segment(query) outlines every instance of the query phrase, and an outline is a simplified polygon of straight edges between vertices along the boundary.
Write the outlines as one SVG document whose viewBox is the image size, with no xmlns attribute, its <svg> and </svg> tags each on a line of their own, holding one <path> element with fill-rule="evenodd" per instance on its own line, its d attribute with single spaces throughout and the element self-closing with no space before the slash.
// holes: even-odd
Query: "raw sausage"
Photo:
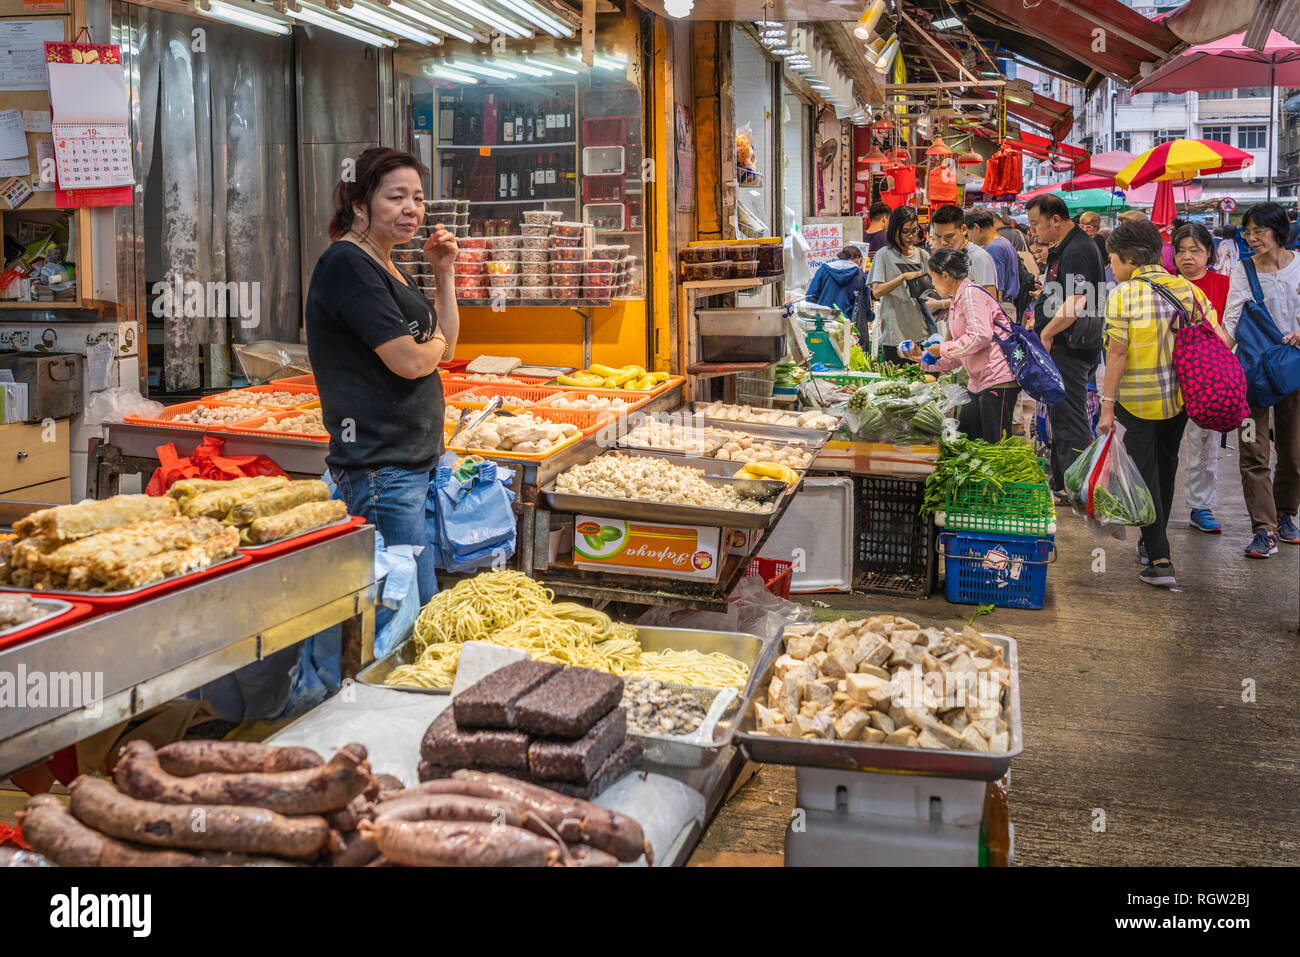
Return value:
<svg viewBox="0 0 1300 957">
<path fill-rule="evenodd" d="M 83 776 L 75 780 L 70 787 L 72 813 L 84 824 L 111 836 L 150 845 L 201 850 L 220 850 L 280 856 L 290 858 L 312 858 L 330 842 L 330 828 L 320 816 L 289 818 L 263 808 L 214 805 L 176 805 L 141 801 L 121 793 L 107 780 Z"/>
<path fill-rule="evenodd" d="M 467 794 L 482 797 L 514 800 L 535 812 L 559 833 L 567 843 L 587 844 L 612 854 L 621 861 L 633 861 L 645 854 L 647 862 L 653 864 L 653 851 L 639 824 L 631 818 L 583 800 L 562 795 L 539 786 L 516 780 L 502 775 L 463 770 L 454 773 L 452 778 L 424 782 L 409 790 L 431 794 Z"/>
<path fill-rule="evenodd" d="M 557 843 L 516 827 L 478 822 L 446 821 L 409 821 L 387 818 L 372 822 L 362 821 L 359 831 L 363 839 L 374 842 L 386 857 L 395 863 L 416 866 L 554 866 L 560 862 L 561 850 Z"/>
<path fill-rule="evenodd" d="M 367 790 L 366 795 L 370 800 L 383 800 L 386 795 L 404 790 L 405 786 L 400 779 L 391 774 L 374 774 L 373 779 L 373 786 Z"/>
<path fill-rule="evenodd" d="M 451 821 L 473 821 L 521 828 L 556 841 L 567 864 L 570 859 L 567 847 L 558 833 L 537 813 L 517 801 L 500 798 L 486 798 L 462 794 L 428 794 L 415 791 L 406 792 L 409 796 L 382 802 L 374 808 L 374 818 L 389 818 L 410 821 L 436 820 Z"/>
<path fill-rule="evenodd" d="M 99 833 L 78 821 L 63 802 L 52 795 L 37 795 L 18 815 L 25 839 L 42 855 L 60 866 L 85 867 L 107 867 L 166 866 L 189 867 L 230 866 L 294 866 L 289 862 L 270 858 L 221 853 L 195 853 L 134 846 Z"/>
<path fill-rule="evenodd" d="M 188 777 L 176 777 L 161 769 L 157 754 L 147 742 L 135 739 L 126 745 L 114 770 L 114 779 L 121 791 L 134 798 L 170 804 L 202 804 L 259 807 L 289 815 L 316 814 L 343 808 L 368 787 L 371 780 L 364 746 L 349 743 L 340 749 L 329 762 L 319 767 L 278 773 L 252 772 L 233 774 L 206 772 Z"/>
<path fill-rule="evenodd" d="M 358 795 L 347 807 L 326 813 L 326 819 L 332 828 L 340 832 L 346 833 L 355 831 L 360 820 L 371 817 L 370 808 L 370 803 L 364 795 Z"/>
<path fill-rule="evenodd" d="M 354 867 L 367 866 L 380 855 L 379 849 L 375 844 L 362 840 L 361 836 L 355 831 L 343 836 L 343 849 L 331 852 L 330 865 L 334 867 Z"/>
<path fill-rule="evenodd" d="M 589 845 L 576 844 L 569 847 L 571 858 L 568 866 L 583 867 L 616 867 L 619 863 L 618 859 L 611 854 Z"/>
<path fill-rule="evenodd" d="M 277 747 L 253 742 L 231 741 L 192 740 L 173 742 L 156 751 L 160 767 L 169 774 L 180 777 L 187 777 L 207 772 L 230 773 L 264 772 L 273 773 L 317 767 L 325 763 L 323 758 L 311 749 L 299 747 Z"/>
</svg>

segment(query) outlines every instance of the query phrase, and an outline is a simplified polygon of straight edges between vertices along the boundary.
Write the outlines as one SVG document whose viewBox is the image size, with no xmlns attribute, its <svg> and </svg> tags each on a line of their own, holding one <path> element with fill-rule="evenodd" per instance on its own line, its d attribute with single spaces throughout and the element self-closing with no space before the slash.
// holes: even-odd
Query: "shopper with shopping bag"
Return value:
<svg viewBox="0 0 1300 957">
<path fill-rule="evenodd" d="M 1300 502 L 1300 383 L 1296 367 L 1300 365 L 1300 256 L 1285 247 L 1290 225 L 1281 207 L 1273 202 L 1252 206 L 1243 216 L 1243 233 L 1253 255 L 1237 263 L 1232 269 L 1224 320 L 1225 331 L 1234 340 L 1251 389 L 1249 416 L 1239 434 L 1240 466 L 1244 495 L 1254 535 L 1244 554 L 1262 560 L 1277 552 L 1277 542 L 1300 544 L 1296 515 Z M 1269 464 L 1274 451 L 1277 457 L 1276 468 Z"/>
<path fill-rule="evenodd" d="M 1203 292 L 1184 278 L 1172 276 L 1161 266 L 1163 239 L 1154 224 L 1145 220 L 1120 223 L 1107 241 L 1111 267 L 1119 284 L 1108 296 L 1106 306 L 1106 362 L 1101 411 L 1097 427 L 1099 434 L 1111 432 L 1117 419 L 1125 426 L 1123 445 L 1132 458 L 1154 504 L 1152 521 L 1142 526 L 1139 554 L 1145 565 L 1139 577 L 1150 585 L 1172 587 L 1176 582 L 1166 530 L 1179 462 L 1179 450 L 1187 419 L 1177 379 L 1174 358 L 1177 323 L 1182 316 L 1207 316 L 1213 309 Z"/>
</svg>

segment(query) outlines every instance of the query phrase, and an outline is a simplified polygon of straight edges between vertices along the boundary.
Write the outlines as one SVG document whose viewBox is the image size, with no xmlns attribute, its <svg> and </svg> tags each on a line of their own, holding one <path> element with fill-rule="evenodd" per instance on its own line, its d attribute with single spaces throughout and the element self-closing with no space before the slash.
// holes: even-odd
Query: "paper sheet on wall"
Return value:
<svg viewBox="0 0 1300 957">
<path fill-rule="evenodd" d="M 102 341 L 86 348 L 86 364 L 87 388 L 89 392 L 101 391 L 108 387 L 110 366 L 114 355 L 113 344 L 108 341 Z"/>
<path fill-rule="evenodd" d="M 17 109 L 5 109 L 0 111 L 0 160 L 5 160 L 17 158 L 25 158 L 28 154 L 28 148 L 22 122 L 22 112 Z"/>
<path fill-rule="evenodd" d="M 44 43 L 65 40 L 62 19 L 0 20 L 0 91 L 33 91 L 46 90 L 48 86 Z"/>
<path fill-rule="evenodd" d="M 50 97 L 54 120 L 52 126 L 59 187 L 66 190 L 134 185 L 128 130 L 128 104 L 125 74 L 119 63 L 67 63 L 49 62 Z"/>
<path fill-rule="evenodd" d="M 25 133 L 51 132 L 51 116 L 49 110 L 22 110 L 22 126 Z"/>
</svg>

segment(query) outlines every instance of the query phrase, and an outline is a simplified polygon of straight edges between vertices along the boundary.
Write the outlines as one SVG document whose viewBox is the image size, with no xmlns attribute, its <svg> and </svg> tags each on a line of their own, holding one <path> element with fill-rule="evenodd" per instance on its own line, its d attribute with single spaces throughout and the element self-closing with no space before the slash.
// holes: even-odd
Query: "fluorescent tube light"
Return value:
<svg viewBox="0 0 1300 957">
<path fill-rule="evenodd" d="M 193 5 L 195 12 L 214 19 L 273 35 L 288 35 L 291 31 L 291 26 L 268 9 L 266 13 L 235 3 L 222 0 L 211 0 L 204 5 L 196 1 Z"/>
<path fill-rule="evenodd" d="M 295 10 L 286 7 L 285 14 L 298 20 L 380 47 L 392 47 L 396 45 L 395 40 L 336 17 L 320 9 L 302 4 L 299 9 Z"/>
<path fill-rule="evenodd" d="M 387 5 L 392 11 L 426 25 L 439 32 L 467 42 L 474 42 L 474 37 L 444 20 L 438 19 L 424 12 L 397 0 L 393 0 Z"/>
</svg>

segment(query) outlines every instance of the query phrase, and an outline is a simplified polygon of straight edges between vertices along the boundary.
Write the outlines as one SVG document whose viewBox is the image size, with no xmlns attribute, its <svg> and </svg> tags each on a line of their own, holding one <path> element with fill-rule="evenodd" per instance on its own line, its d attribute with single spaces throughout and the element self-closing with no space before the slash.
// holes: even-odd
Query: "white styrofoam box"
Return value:
<svg viewBox="0 0 1300 957">
<path fill-rule="evenodd" d="M 139 389 L 139 360 L 138 356 L 123 357 L 118 362 L 118 382 L 121 387 Z"/>
<path fill-rule="evenodd" d="M 852 817 L 882 817 L 911 819 L 926 824 L 966 827 L 979 824 L 982 819 L 987 781 L 920 775 L 805 767 L 800 767 L 795 770 L 798 789 L 798 806 L 806 809 L 843 814 Z"/>
<path fill-rule="evenodd" d="M 861 867 L 978 867 L 980 858 L 980 829 L 978 825 L 933 827 L 927 823 L 903 818 L 853 818 L 845 815 L 810 810 L 792 820 L 786 831 L 784 862 L 786 867 L 848 866 Z"/>
<path fill-rule="evenodd" d="M 845 477 L 811 477 L 806 480 L 759 553 L 763 557 L 795 562 L 790 590 L 794 593 L 824 591 L 848 592 L 852 588 L 854 508 L 852 479 Z"/>
</svg>

